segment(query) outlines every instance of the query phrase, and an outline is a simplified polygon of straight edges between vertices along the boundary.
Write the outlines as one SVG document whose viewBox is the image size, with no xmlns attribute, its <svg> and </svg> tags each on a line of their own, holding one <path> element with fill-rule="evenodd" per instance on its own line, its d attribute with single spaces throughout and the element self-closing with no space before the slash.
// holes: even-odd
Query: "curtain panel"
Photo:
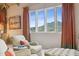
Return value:
<svg viewBox="0 0 79 59">
<path fill-rule="evenodd" d="M 62 34 L 61 47 L 64 48 L 76 49 L 76 42 L 75 29 L 75 17 L 74 4 L 72 3 L 63 3 L 62 6 Z"/>
<path fill-rule="evenodd" d="M 6 15 L 7 17 L 6 10 L 7 9 L 0 9 L 0 24 L 2 24 L 4 29 L 5 30 L 3 30 L 5 34 L 7 31 L 7 25 L 6 27 L 7 23 Z"/>
<path fill-rule="evenodd" d="M 30 40 L 30 34 L 29 21 L 29 8 L 28 7 L 24 7 L 23 10 L 23 34 L 26 38 L 29 42 Z"/>
</svg>

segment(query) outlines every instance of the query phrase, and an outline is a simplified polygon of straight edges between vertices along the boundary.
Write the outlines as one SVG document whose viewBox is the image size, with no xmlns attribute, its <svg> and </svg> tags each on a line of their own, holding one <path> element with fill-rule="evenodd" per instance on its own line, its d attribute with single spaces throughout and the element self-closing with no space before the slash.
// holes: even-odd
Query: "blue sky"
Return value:
<svg viewBox="0 0 79 59">
<path fill-rule="evenodd" d="M 45 16 L 44 10 L 40 11 L 38 13 L 38 26 L 42 26 L 44 24 L 44 20 Z M 47 20 L 48 18 L 47 22 L 50 23 L 54 21 L 54 9 L 49 9 L 47 13 Z M 32 12 L 30 15 L 30 20 L 31 18 L 30 23 L 30 27 L 35 27 L 35 20 L 36 16 L 35 18 L 35 12 Z M 58 8 L 57 11 L 57 20 L 61 22 L 62 9 L 60 8 Z"/>
</svg>

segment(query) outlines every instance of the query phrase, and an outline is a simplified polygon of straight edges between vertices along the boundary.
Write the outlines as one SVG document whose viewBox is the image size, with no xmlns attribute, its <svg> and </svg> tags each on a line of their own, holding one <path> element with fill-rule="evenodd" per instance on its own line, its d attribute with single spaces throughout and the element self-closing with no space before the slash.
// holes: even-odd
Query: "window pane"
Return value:
<svg viewBox="0 0 79 59">
<path fill-rule="evenodd" d="M 53 9 L 48 9 L 47 12 L 47 31 L 54 31 L 55 26 L 54 17 L 54 9 L 52 8 Z"/>
<path fill-rule="evenodd" d="M 40 32 L 44 31 L 44 26 L 45 14 L 44 10 L 40 10 L 42 11 L 38 11 L 38 31 L 40 31 Z"/>
<path fill-rule="evenodd" d="M 57 31 L 60 32 L 61 32 L 62 22 L 62 9 L 63 8 L 59 7 L 57 9 Z"/>
<path fill-rule="evenodd" d="M 35 15 L 36 17 L 35 12 L 30 12 L 29 16 L 30 22 L 30 30 L 31 32 L 35 32 L 35 20 L 36 19 Z"/>
</svg>

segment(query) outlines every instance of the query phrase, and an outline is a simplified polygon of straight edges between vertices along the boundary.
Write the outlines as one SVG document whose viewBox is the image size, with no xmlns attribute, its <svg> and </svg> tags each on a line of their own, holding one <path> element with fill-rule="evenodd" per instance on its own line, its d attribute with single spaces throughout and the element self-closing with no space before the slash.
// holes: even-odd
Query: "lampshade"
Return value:
<svg viewBox="0 0 79 59">
<path fill-rule="evenodd" d="M 0 33 L 3 33 L 4 27 L 2 23 L 0 23 Z"/>
<path fill-rule="evenodd" d="M 0 23 L 0 30 L 3 30 L 3 25 L 4 24 Z"/>
</svg>

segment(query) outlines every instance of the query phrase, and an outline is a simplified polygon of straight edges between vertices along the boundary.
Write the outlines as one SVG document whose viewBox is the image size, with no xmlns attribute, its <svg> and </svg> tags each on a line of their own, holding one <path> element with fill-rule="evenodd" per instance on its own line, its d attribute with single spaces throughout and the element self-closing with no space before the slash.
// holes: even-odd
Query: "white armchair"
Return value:
<svg viewBox="0 0 79 59">
<path fill-rule="evenodd" d="M 27 47 L 31 50 L 31 54 L 34 54 L 35 56 L 35 54 L 40 56 L 41 54 L 42 48 L 41 44 L 40 46 L 37 42 L 29 42 L 29 46 Z M 13 38 L 13 45 L 17 46 L 20 45 L 20 40 L 25 40 L 25 37 L 22 35 L 14 35 Z"/>
</svg>

